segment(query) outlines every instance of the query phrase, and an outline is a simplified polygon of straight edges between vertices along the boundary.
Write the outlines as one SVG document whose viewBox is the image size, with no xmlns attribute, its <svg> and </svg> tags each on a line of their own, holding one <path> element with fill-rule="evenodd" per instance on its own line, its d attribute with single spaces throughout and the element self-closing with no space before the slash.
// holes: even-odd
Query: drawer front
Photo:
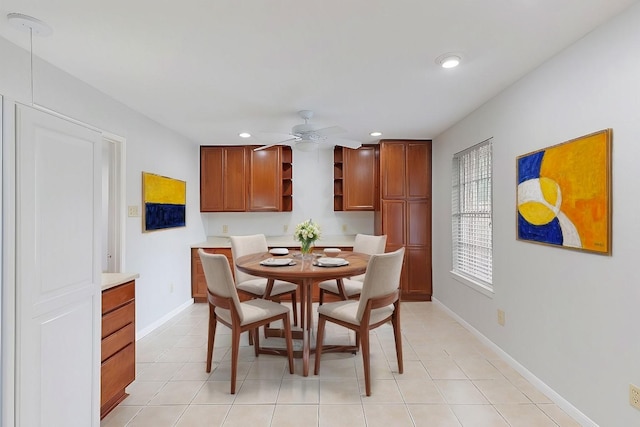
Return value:
<svg viewBox="0 0 640 427">
<path fill-rule="evenodd" d="M 104 338 L 128 324 L 134 323 L 135 317 L 135 306 L 133 302 L 129 302 L 124 306 L 102 316 L 102 332 L 101 337 Z"/>
<path fill-rule="evenodd" d="M 101 402 L 100 406 L 102 406 L 114 396 L 125 389 L 135 378 L 135 347 L 133 343 L 127 346 L 123 349 L 104 362 L 101 367 Z"/>
<path fill-rule="evenodd" d="M 101 361 L 104 361 L 128 345 L 135 342 L 135 328 L 133 323 L 129 324 L 103 339 L 101 343 Z"/>
<path fill-rule="evenodd" d="M 102 296 L 102 313 L 105 314 L 130 301 L 133 301 L 135 297 L 135 281 L 129 282 L 107 290 L 103 291 Z"/>
</svg>

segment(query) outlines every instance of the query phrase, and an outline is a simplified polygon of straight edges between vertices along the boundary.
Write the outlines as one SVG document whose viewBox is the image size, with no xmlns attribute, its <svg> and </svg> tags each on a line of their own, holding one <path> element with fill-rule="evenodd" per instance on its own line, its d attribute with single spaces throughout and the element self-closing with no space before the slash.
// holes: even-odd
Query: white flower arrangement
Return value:
<svg viewBox="0 0 640 427">
<path fill-rule="evenodd" d="M 321 235 L 321 231 L 319 226 L 310 219 L 297 225 L 294 232 L 294 240 L 301 242 L 301 251 L 304 253 L 309 253 L 314 242 L 319 239 Z"/>
</svg>

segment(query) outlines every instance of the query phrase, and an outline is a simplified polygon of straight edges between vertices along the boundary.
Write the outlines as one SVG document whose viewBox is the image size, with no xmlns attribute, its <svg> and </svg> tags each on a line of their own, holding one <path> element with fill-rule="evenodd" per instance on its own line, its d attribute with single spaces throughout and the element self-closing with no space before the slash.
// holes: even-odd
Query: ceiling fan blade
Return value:
<svg viewBox="0 0 640 427">
<path fill-rule="evenodd" d="M 354 149 L 360 148 L 359 147 L 363 144 L 359 141 L 340 138 L 333 138 L 326 140 L 331 144 L 341 146 Z"/>
<path fill-rule="evenodd" d="M 256 132 L 252 133 L 252 137 L 261 144 L 270 144 L 293 138 L 293 135 L 289 133 L 265 132 Z"/>
<path fill-rule="evenodd" d="M 325 137 L 339 134 L 346 133 L 346 130 L 338 126 L 331 126 L 329 127 L 322 128 L 318 129 L 315 129 L 312 133 L 321 137 Z"/>
<path fill-rule="evenodd" d="M 273 146 L 282 145 L 291 145 L 290 142 L 294 142 L 300 138 L 292 138 L 281 141 L 274 143 L 269 144 L 259 147 L 256 148 L 252 151 L 258 151 L 273 147 Z"/>
</svg>

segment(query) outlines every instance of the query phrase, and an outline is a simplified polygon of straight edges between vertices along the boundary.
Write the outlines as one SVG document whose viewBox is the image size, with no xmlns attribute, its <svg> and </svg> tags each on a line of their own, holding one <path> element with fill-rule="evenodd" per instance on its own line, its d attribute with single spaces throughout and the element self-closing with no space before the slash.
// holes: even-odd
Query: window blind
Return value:
<svg viewBox="0 0 640 427">
<path fill-rule="evenodd" d="M 453 271 L 479 281 L 490 286 L 492 282 L 492 151 L 491 138 L 468 149 L 454 155 L 453 160 L 452 187 L 452 246 Z"/>
</svg>

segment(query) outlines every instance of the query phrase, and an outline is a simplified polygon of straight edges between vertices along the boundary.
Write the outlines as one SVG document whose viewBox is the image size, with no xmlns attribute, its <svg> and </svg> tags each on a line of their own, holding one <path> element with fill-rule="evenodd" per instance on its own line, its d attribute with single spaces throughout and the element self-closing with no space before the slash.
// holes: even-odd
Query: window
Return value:
<svg viewBox="0 0 640 427">
<path fill-rule="evenodd" d="M 492 143 L 490 138 L 453 156 L 452 189 L 452 237 L 453 273 L 458 275 L 492 292 Z"/>
</svg>

